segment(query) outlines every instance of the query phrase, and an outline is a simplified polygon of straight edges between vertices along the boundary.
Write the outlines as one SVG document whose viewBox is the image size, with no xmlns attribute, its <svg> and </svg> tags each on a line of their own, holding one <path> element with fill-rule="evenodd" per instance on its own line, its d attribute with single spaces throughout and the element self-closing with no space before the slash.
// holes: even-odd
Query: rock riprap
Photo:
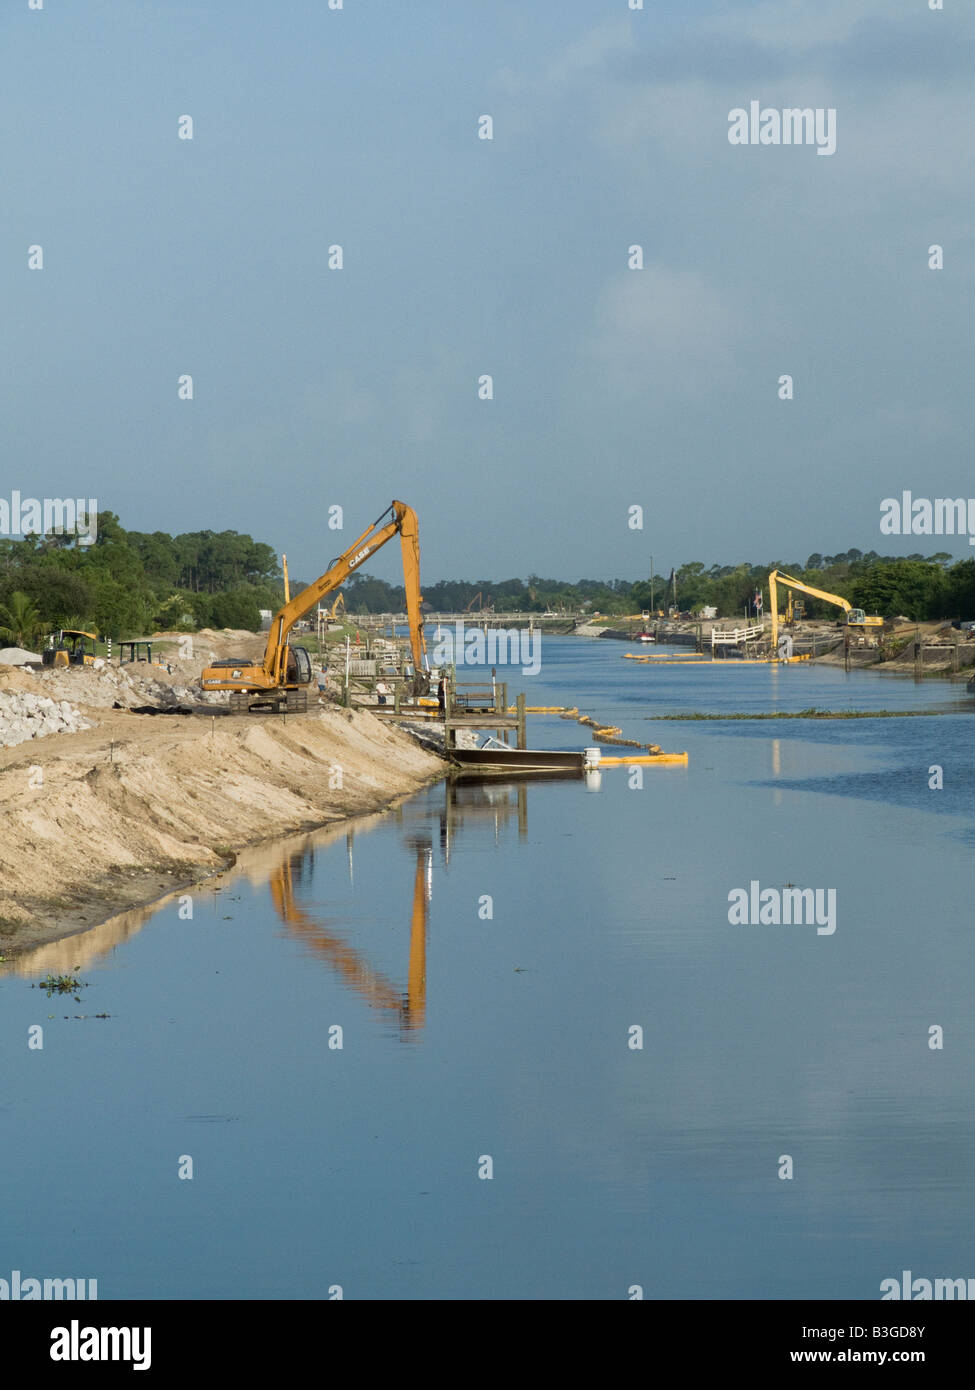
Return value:
<svg viewBox="0 0 975 1390">
<path fill-rule="evenodd" d="M 0 693 L 0 747 L 11 747 L 24 742 L 53 734 L 78 732 L 94 726 L 80 715 L 80 711 L 66 700 L 56 701 L 51 698 L 18 691 Z"/>
</svg>

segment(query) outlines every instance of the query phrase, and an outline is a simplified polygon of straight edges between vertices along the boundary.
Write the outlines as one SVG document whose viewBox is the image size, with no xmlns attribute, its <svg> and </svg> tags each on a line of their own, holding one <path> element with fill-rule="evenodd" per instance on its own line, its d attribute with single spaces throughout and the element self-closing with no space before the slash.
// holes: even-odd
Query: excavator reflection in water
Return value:
<svg viewBox="0 0 975 1390">
<path fill-rule="evenodd" d="M 436 825 L 443 863 L 447 868 L 455 835 L 468 819 L 493 820 L 496 841 L 504 824 L 516 815 L 519 837 L 527 835 L 527 787 L 523 779 L 513 784 L 444 784 L 445 801 L 442 810 L 428 804 L 425 797 L 416 807 L 405 804 L 392 812 L 403 824 L 405 843 L 415 854 L 410 920 L 410 937 L 405 989 L 370 964 L 361 950 L 352 945 L 346 936 L 306 909 L 298 900 L 302 888 L 310 884 L 315 858 L 314 844 L 288 854 L 271 874 L 269 885 L 273 907 L 286 927 L 302 940 L 309 952 L 329 964 L 345 985 L 361 996 L 373 1008 L 397 1020 L 402 1041 L 416 1035 L 426 1022 L 426 962 L 429 910 L 432 894 L 434 856 L 431 820 Z M 354 829 L 346 834 L 350 879 L 354 874 Z M 421 824 L 410 826 L 418 810 Z"/>
<path fill-rule="evenodd" d="M 444 782 L 442 802 L 433 788 L 384 815 L 371 816 L 358 833 L 369 833 L 389 817 L 399 824 L 406 847 L 415 853 L 409 914 L 410 934 L 405 986 L 391 979 L 370 963 L 364 950 L 355 948 L 346 932 L 299 900 L 307 897 L 317 853 L 334 855 L 338 851 L 336 828 L 313 832 L 277 857 L 269 845 L 241 852 L 235 869 L 212 884 L 214 902 L 232 886 L 249 879 L 256 889 L 268 881 L 273 907 L 288 930 L 306 946 L 310 953 L 333 968 L 341 981 L 381 1013 L 397 1022 L 401 1040 L 417 1039 L 426 1021 L 427 931 L 432 892 L 436 843 L 443 868 L 447 871 L 458 835 L 467 828 L 482 836 L 486 828 L 497 843 L 506 829 L 516 827 L 520 839 L 527 837 L 527 782 L 522 779 L 509 783 Z M 158 903 L 118 915 L 92 929 L 18 955 L 10 962 L 0 962 L 0 979 L 9 973 L 26 978 L 96 967 L 140 932 L 158 914 Z M 355 827 L 344 832 L 353 891 Z M 390 864 L 395 864 L 400 851 L 390 843 Z"/>
<path fill-rule="evenodd" d="M 418 841 L 415 846 L 416 855 L 410 928 L 409 959 L 405 992 L 367 962 L 361 952 L 302 908 L 295 898 L 295 878 L 300 882 L 314 862 L 314 851 L 310 849 L 287 856 L 272 875 L 269 886 L 273 907 L 287 927 L 301 937 L 309 950 L 326 961 L 349 987 L 362 996 L 370 1005 L 398 1019 L 402 1037 L 423 1028 L 426 1011 L 426 945 L 432 869 L 432 846 Z"/>
</svg>

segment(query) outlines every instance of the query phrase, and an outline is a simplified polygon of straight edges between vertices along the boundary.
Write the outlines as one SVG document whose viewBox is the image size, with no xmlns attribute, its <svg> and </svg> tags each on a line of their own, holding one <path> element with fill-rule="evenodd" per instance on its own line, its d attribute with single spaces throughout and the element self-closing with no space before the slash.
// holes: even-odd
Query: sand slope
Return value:
<svg viewBox="0 0 975 1390">
<path fill-rule="evenodd" d="M 126 908 L 149 901 L 225 867 L 234 850 L 260 841 L 381 808 L 440 777 L 445 764 L 399 731 L 364 712 L 326 706 L 302 716 L 228 716 L 157 717 L 93 709 L 99 727 L 0 750 L 0 954 L 6 956 L 96 924 Z"/>
</svg>

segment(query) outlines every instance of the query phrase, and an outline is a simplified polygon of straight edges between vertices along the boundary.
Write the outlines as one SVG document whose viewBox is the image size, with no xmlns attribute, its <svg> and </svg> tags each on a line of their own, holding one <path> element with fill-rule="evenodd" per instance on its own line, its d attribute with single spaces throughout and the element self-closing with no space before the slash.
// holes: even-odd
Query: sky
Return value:
<svg viewBox="0 0 975 1390">
<path fill-rule="evenodd" d="M 92 497 L 136 531 L 240 530 L 287 552 L 292 573 L 311 578 L 398 498 L 417 509 L 426 582 L 447 578 L 638 578 L 685 563 L 802 562 L 811 552 L 974 553 L 964 537 L 881 536 L 881 501 L 908 489 L 917 497 L 972 496 L 974 10 L 959 0 L 792 0 L 743 3 L 637 0 L 342 0 L 77 0 L 7 1 L 0 16 L 0 369 L 4 381 L 0 497 Z M 729 113 L 755 100 L 764 108 L 835 108 L 836 148 L 729 143 Z M 369 572 L 395 579 L 398 558 L 389 546 Z M 944 269 L 929 269 L 929 246 L 943 246 Z M 342 507 L 343 531 L 328 528 L 332 506 Z M 642 247 L 643 269 L 629 269 L 630 247 Z M 779 399 L 783 375 L 793 377 L 793 400 Z M 28 268 L 33 246 L 43 247 L 43 269 Z M 342 269 L 329 268 L 331 246 L 342 247 Z"/>
</svg>

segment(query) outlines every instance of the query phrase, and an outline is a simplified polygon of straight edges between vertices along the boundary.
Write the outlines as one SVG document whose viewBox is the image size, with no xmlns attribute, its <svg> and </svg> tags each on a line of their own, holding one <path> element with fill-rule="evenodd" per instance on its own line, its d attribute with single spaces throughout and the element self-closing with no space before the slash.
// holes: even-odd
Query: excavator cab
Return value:
<svg viewBox="0 0 975 1390">
<path fill-rule="evenodd" d="M 295 684 L 302 685 L 310 684 L 312 679 L 311 659 L 306 649 L 300 646 L 293 646 L 289 644 L 286 669 L 286 684 L 291 685 Z"/>
</svg>

